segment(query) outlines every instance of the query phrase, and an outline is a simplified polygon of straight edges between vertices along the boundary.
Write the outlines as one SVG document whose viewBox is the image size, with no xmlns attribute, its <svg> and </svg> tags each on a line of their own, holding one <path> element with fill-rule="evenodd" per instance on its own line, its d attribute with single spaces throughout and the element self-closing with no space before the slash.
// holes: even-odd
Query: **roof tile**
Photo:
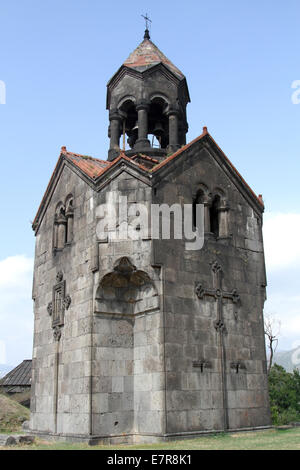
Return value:
<svg viewBox="0 0 300 470">
<path fill-rule="evenodd" d="M 174 74 L 180 78 L 184 78 L 184 75 L 160 50 L 152 41 L 148 39 L 144 39 L 134 51 L 129 56 L 124 63 L 125 66 L 138 70 L 142 68 L 148 68 L 159 63 L 162 63 L 168 67 Z"/>
</svg>

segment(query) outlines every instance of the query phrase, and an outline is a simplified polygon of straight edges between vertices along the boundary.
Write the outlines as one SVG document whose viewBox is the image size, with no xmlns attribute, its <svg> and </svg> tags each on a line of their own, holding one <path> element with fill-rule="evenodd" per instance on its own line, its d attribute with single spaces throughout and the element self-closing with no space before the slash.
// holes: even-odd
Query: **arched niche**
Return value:
<svg viewBox="0 0 300 470">
<path fill-rule="evenodd" d="M 159 309 L 159 298 L 157 290 L 153 282 L 147 273 L 141 270 L 137 270 L 128 258 L 122 257 L 116 264 L 113 271 L 105 275 L 101 280 L 96 293 L 95 304 L 95 313 L 118 314 L 127 315 L 131 316 L 152 311 Z"/>
</svg>

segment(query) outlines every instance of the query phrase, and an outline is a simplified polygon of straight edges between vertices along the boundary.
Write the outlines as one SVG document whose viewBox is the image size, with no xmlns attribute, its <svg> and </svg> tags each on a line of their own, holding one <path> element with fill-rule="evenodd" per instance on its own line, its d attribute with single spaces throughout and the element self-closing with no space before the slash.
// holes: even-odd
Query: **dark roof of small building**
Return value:
<svg viewBox="0 0 300 470">
<path fill-rule="evenodd" d="M 181 79 L 184 78 L 184 75 L 160 50 L 150 39 L 145 38 L 133 52 L 129 56 L 124 63 L 125 66 L 142 72 L 143 71 L 157 64 L 162 63 L 177 76 Z"/>
<path fill-rule="evenodd" d="M 10 386 L 31 386 L 31 382 L 32 360 L 25 360 L 11 371 L 4 377 L 0 381 L 0 385 L 5 387 Z"/>
</svg>

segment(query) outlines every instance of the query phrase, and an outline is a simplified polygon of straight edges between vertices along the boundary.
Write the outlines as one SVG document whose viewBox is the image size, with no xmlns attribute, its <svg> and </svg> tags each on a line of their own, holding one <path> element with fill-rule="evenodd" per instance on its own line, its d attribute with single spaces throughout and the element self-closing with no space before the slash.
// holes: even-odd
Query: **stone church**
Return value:
<svg viewBox="0 0 300 470">
<path fill-rule="evenodd" d="M 34 306 L 34 335 L 30 431 L 39 435 L 91 442 L 128 443 L 196 436 L 206 432 L 262 428 L 270 425 L 270 421 L 263 322 L 263 308 L 266 295 L 266 278 L 262 232 L 263 202 L 251 189 L 205 128 L 195 140 L 186 144 L 188 127 L 186 109 L 190 97 L 185 76 L 152 42 L 147 28 L 144 39 L 109 81 L 107 87 L 108 133 L 110 140 L 108 159 L 99 159 L 71 152 L 63 147 L 33 224 L 36 240 L 33 292 Z M 198 250 L 187 250 L 184 239 L 153 238 L 149 232 L 135 239 L 113 239 L 109 230 L 101 237 L 97 236 L 98 208 L 109 199 L 116 202 L 121 195 L 131 203 L 143 204 L 147 207 L 156 204 L 202 205 L 204 213 L 204 246 Z"/>
</svg>

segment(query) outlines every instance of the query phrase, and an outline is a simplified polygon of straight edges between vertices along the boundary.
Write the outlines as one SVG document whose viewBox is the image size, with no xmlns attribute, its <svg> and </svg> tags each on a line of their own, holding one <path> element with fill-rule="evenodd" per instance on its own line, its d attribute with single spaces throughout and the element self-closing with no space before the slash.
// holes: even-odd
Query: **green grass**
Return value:
<svg viewBox="0 0 300 470">
<path fill-rule="evenodd" d="M 200 438 L 185 440 L 167 442 L 167 443 L 135 445 L 130 446 L 126 445 L 112 446 L 93 446 L 91 447 L 86 444 L 79 444 L 48 442 L 37 440 L 36 444 L 29 446 L 23 446 L 18 448 L 24 450 L 28 449 L 35 450 L 135 450 L 139 450 L 143 449 L 148 450 L 300 450 L 300 428 L 293 428 L 291 429 L 273 429 L 265 431 L 253 432 L 245 432 L 204 436 Z"/>
</svg>

